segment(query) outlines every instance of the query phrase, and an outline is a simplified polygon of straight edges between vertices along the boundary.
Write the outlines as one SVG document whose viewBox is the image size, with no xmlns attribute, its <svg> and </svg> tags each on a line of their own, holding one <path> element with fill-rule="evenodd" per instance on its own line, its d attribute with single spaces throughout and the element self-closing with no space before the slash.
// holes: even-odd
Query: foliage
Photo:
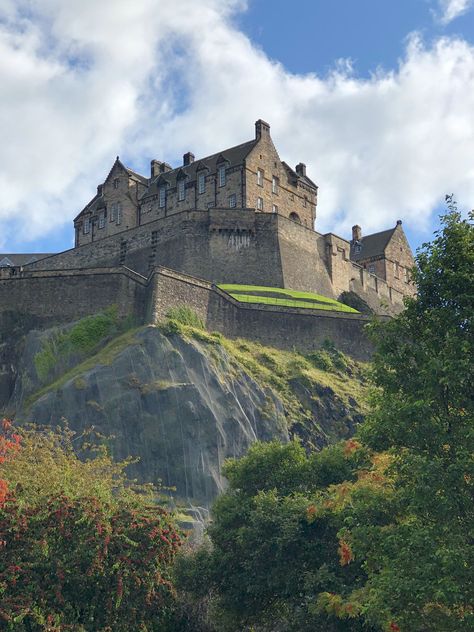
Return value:
<svg viewBox="0 0 474 632">
<path fill-rule="evenodd" d="M 474 513 L 473 496 L 474 474 L 474 401 L 472 390 L 474 375 L 474 225 L 452 210 L 442 220 L 442 228 L 418 255 L 414 278 L 418 288 L 418 298 L 407 300 L 405 312 L 387 324 L 372 326 L 377 347 L 374 363 L 373 379 L 379 390 L 374 399 L 374 409 L 360 434 L 365 443 L 376 450 L 388 450 L 393 459 L 389 471 L 395 482 L 395 501 L 392 505 L 393 514 L 380 526 L 348 521 L 356 555 L 366 559 L 369 578 L 363 602 L 367 618 L 394 622 L 403 631 L 439 630 L 444 632 L 470 630 L 474 625 L 474 545 Z"/>
<path fill-rule="evenodd" d="M 224 469 L 229 482 L 229 490 L 217 500 L 213 508 L 213 521 L 208 531 L 213 547 L 203 547 L 194 554 L 183 555 L 177 565 L 178 586 L 196 599 L 211 599 L 210 607 L 216 630 L 225 630 L 276 629 L 301 631 L 350 632 L 368 630 L 360 620 L 355 619 L 356 611 L 345 603 L 343 607 L 347 617 L 343 622 L 334 612 L 317 607 L 318 594 L 324 590 L 345 595 L 356 586 L 363 586 L 366 578 L 360 564 L 341 565 L 337 532 L 343 526 L 331 504 L 325 505 L 327 487 L 355 478 L 355 470 L 368 461 L 369 455 L 365 451 L 348 449 L 345 443 L 308 455 L 300 445 L 294 442 L 284 445 L 274 442 L 269 444 L 255 443 L 243 459 L 228 461 Z"/>
<path fill-rule="evenodd" d="M 0 509 L 0 535 L 2 563 L 0 567 L 0 616 L 5 630 L 47 631 L 166 630 L 175 630 L 176 599 L 171 581 L 171 567 L 181 539 L 172 516 L 156 503 L 156 492 L 149 487 L 137 487 L 125 477 L 126 462 L 115 464 L 103 449 L 93 450 L 89 444 L 82 445 L 83 461 L 78 459 L 72 448 L 77 439 L 69 431 L 18 430 L 20 448 L 0 465 L 0 478 L 7 481 L 9 490 Z"/>
<path fill-rule="evenodd" d="M 186 306 L 180 306 L 178 307 L 170 308 L 165 316 L 170 320 L 199 329 L 204 329 L 205 327 L 203 321 L 194 310 Z"/>
<path fill-rule="evenodd" d="M 101 313 L 83 318 L 70 328 L 61 331 L 47 340 L 43 342 L 42 349 L 35 355 L 34 360 L 37 375 L 43 383 L 47 382 L 58 362 L 58 358 L 72 356 L 84 357 L 93 351 L 106 339 L 116 335 L 121 331 L 131 326 L 130 322 L 119 322 L 117 306 L 112 306 Z"/>
<path fill-rule="evenodd" d="M 338 311 L 350 313 L 357 313 L 359 312 L 355 309 L 334 299 L 313 293 L 279 288 L 260 286 L 229 284 L 220 284 L 218 287 L 224 291 L 228 292 L 232 297 L 240 302 L 255 303 L 262 303 L 279 306 L 288 307 L 293 307 L 331 311 Z"/>
</svg>

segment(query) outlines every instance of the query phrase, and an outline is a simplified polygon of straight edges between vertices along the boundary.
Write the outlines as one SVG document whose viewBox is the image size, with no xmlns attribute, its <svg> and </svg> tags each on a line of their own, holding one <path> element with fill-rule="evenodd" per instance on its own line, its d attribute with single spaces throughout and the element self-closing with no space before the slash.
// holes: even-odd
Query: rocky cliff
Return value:
<svg viewBox="0 0 474 632">
<path fill-rule="evenodd" d="M 366 393 L 365 368 L 331 348 L 306 356 L 265 347 L 245 340 L 229 341 L 220 335 L 206 332 L 195 322 L 193 327 L 171 319 L 159 327 L 124 328 L 113 313 L 91 317 L 65 328 L 30 332 L 12 355 L 16 363 L 13 391 L 3 411 L 21 422 L 58 425 L 66 422 L 78 433 L 91 426 L 107 437 L 114 456 L 121 459 L 130 455 L 139 457 L 131 472 L 142 480 L 157 482 L 175 488 L 173 495 L 179 503 L 207 508 L 225 483 L 220 470 L 225 457 L 242 455 L 252 441 L 276 438 L 284 442 L 296 434 L 307 444 L 320 446 L 332 440 L 350 435 L 364 414 Z"/>
</svg>

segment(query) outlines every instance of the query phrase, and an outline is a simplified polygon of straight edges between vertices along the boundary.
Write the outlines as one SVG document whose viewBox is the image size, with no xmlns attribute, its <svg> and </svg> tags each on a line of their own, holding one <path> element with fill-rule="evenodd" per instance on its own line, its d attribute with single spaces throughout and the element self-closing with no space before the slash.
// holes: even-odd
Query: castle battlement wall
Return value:
<svg viewBox="0 0 474 632">
<path fill-rule="evenodd" d="M 342 292 L 355 292 L 377 313 L 393 314 L 401 309 L 403 295 L 389 287 L 385 281 L 369 273 L 350 259 L 350 243 L 334 234 L 322 235 L 279 214 L 259 213 L 252 209 L 221 209 L 213 208 L 203 211 L 184 211 L 44 259 L 27 266 L 27 270 L 81 268 L 126 266 L 147 277 L 155 266 L 162 266 L 216 283 L 235 283 L 281 287 L 315 292 L 329 297 L 338 298 Z M 381 299 L 387 304 L 381 305 Z"/>
</svg>

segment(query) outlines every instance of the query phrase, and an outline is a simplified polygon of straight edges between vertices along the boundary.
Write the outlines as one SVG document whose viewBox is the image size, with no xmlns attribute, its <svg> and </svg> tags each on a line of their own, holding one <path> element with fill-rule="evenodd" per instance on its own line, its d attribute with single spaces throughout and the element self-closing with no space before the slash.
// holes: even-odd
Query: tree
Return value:
<svg viewBox="0 0 474 632">
<path fill-rule="evenodd" d="M 13 442 L 20 446 L 14 453 L 8 452 L 0 465 L 0 478 L 7 482 L 8 489 L 0 506 L 0 618 L 3 623 L 2 629 L 44 631 L 174 630 L 175 591 L 171 581 L 171 569 L 181 538 L 172 516 L 154 501 L 156 495 L 150 487 L 137 487 L 125 477 L 124 469 L 129 462 L 113 463 L 104 448 L 83 447 L 90 454 L 80 461 L 73 449 L 73 433 L 31 429 L 17 431 Z M 7 422 L 3 442 L 12 441 L 5 433 L 11 432 Z"/>
<path fill-rule="evenodd" d="M 368 459 L 365 450 L 355 450 L 356 442 L 339 445 L 310 455 L 295 441 L 285 445 L 273 442 L 266 444 L 255 443 L 244 458 L 227 462 L 224 469 L 230 488 L 213 505 L 213 521 L 208 531 L 213 547 L 203 547 L 194 554 L 182 557 L 177 568 L 178 586 L 198 598 L 211 597 L 211 617 L 217 630 L 249 630 L 256 626 L 262 630 L 352 632 L 373 629 L 364 626 L 362 621 L 354 619 L 355 611 L 349 602 L 343 604 L 336 614 L 317 607 L 317 596 L 324 589 L 347 596 L 354 588 L 364 586 L 366 576 L 359 564 L 341 564 L 341 547 L 336 532 L 343 526 L 332 506 L 324 507 L 324 489 L 354 478 L 355 472 Z"/>
<path fill-rule="evenodd" d="M 388 452 L 391 458 L 386 473 L 394 485 L 389 508 L 382 523 L 374 525 L 357 519 L 358 506 L 364 499 L 353 498 L 352 507 L 346 514 L 347 537 L 351 542 L 356 559 L 362 559 L 368 574 L 368 581 L 361 599 L 366 618 L 371 621 L 384 622 L 393 629 L 412 632 L 438 630 L 443 632 L 472 630 L 474 626 L 474 502 L 474 403 L 472 385 L 474 381 L 474 228 L 472 218 L 463 220 L 457 210 L 451 210 L 442 220 L 442 228 L 418 256 L 414 277 L 418 290 L 417 298 L 407 300 L 405 312 L 387 323 L 372 325 L 377 348 L 374 358 L 373 378 L 378 390 L 374 398 L 373 410 L 360 432 L 360 439 L 371 449 Z"/>
</svg>

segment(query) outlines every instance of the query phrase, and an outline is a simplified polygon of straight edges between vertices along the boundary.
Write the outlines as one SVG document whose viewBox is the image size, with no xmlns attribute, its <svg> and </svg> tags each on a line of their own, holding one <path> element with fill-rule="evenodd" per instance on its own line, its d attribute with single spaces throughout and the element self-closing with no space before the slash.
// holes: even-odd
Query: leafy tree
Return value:
<svg viewBox="0 0 474 632">
<path fill-rule="evenodd" d="M 474 227 L 469 219 L 464 220 L 453 210 L 442 219 L 442 228 L 418 256 L 414 278 L 418 288 L 418 297 L 407 301 L 405 311 L 390 322 L 372 326 L 377 348 L 374 360 L 373 378 L 378 389 L 372 413 L 359 434 L 366 445 L 377 451 L 387 451 L 391 458 L 385 474 L 392 482 L 392 493 L 380 499 L 382 510 L 390 498 L 390 506 L 379 525 L 360 520 L 358 513 L 366 498 L 353 497 L 345 521 L 348 529 L 345 535 L 351 542 L 356 559 L 363 559 L 368 581 L 363 594 L 359 595 L 366 619 L 385 623 L 391 630 L 459 632 L 474 629 L 474 459 L 474 402 L 472 386 L 474 379 Z"/>
<path fill-rule="evenodd" d="M 103 448 L 84 447 L 90 455 L 79 461 L 73 449 L 74 434 L 67 432 L 20 430 L 13 437 L 7 423 L 2 440 L 21 447 L 6 452 L 0 466 L 0 478 L 9 486 L 0 505 L 0 628 L 29 631 L 44 631 L 175 630 L 176 599 L 171 579 L 171 566 L 181 542 L 173 517 L 154 501 L 155 492 L 149 487 L 137 487 L 125 477 L 124 469 L 129 462 L 114 463 Z"/>
<path fill-rule="evenodd" d="M 243 459 L 229 461 L 224 468 L 229 482 L 229 490 L 216 501 L 213 508 L 213 524 L 208 528 L 212 546 L 201 548 L 195 555 L 182 557 L 177 567 L 178 585 L 198 598 L 211 597 L 211 617 L 217 630 L 251 630 L 255 626 L 262 630 L 304 630 L 332 632 L 371 630 L 353 617 L 356 613 L 350 603 L 344 603 L 336 614 L 317 607 L 317 596 L 323 589 L 346 595 L 356 586 L 363 586 L 366 578 L 360 564 L 342 565 L 337 534 L 342 525 L 331 505 L 324 507 L 323 491 L 329 486 L 354 479 L 356 470 L 368 459 L 365 450 L 355 450 L 356 442 L 342 444 L 308 456 L 300 445 L 294 442 L 284 445 L 274 442 L 266 444 L 255 443 Z"/>
</svg>

